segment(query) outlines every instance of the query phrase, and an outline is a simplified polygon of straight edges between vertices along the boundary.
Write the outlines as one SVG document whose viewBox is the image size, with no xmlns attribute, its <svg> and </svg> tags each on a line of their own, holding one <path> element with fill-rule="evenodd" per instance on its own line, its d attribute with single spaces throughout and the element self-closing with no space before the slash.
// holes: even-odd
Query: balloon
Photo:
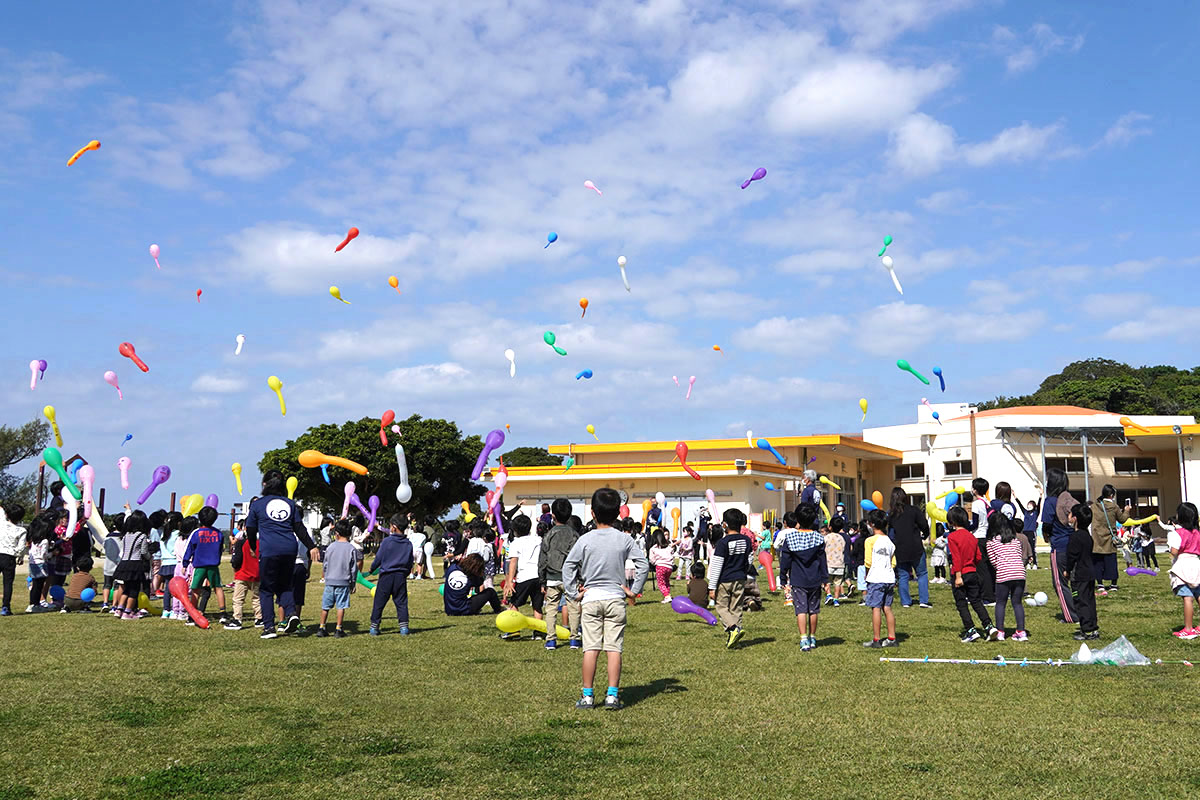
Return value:
<svg viewBox="0 0 1200 800">
<path fill-rule="evenodd" d="M 320 464 L 320 468 L 322 472 L 325 481 L 327 485 L 331 484 L 328 472 L 328 464 Z"/>
<path fill-rule="evenodd" d="M 287 478 L 285 486 L 286 486 L 287 496 L 290 499 L 294 499 L 294 495 L 295 491 L 298 486 L 298 479 L 292 475 L 291 477 Z"/>
<path fill-rule="evenodd" d="M 585 187 L 594 191 L 599 195 L 602 195 L 602 193 L 591 180 L 585 180 L 584 185 Z"/>
<path fill-rule="evenodd" d="M 593 371 L 590 369 L 586 369 L 579 372 L 576 376 L 576 380 L 583 379 L 591 379 L 593 376 Z"/>
<path fill-rule="evenodd" d="M 90 602 L 95 599 L 96 594 L 95 589 L 89 587 L 82 590 L 80 594 L 80 599 L 86 603 Z"/>
<path fill-rule="evenodd" d="M 743 190 L 749 186 L 752 182 L 760 180 L 764 178 L 766 174 L 765 168 L 760 167 L 755 170 L 750 178 L 740 185 Z"/>
<path fill-rule="evenodd" d="M 945 382 L 943 374 L 941 368 L 938 366 L 934 366 L 932 370 L 935 375 L 939 378 L 940 383 L 942 392 L 945 392 Z"/>
<path fill-rule="evenodd" d="M 515 352 L 511 349 L 507 349 L 503 352 L 510 365 L 510 377 L 515 377 L 516 368 L 515 361 Z"/>
<path fill-rule="evenodd" d="M 868 401 L 865 397 L 859 399 L 859 406 L 862 412 L 862 421 L 864 421 L 867 414 L 868 408 Z"/>
<path fill-rule="evenodd" d="M 746 430 L 746 434 L 747 444 L 749 448 L 754 446 L 752 430 Z"/>
<path fill-rule="evenodd" d="M 589 303 L 588 299 L 585 297 L 579 300 L 579 305 L 582 309 L 581 318 L 585 317 Z"/>
<path fill-rule="evenodd" d="M 1118 421 L 1121 425 L 1128 428 L 1133 428 L 1145 433 L 1150 433 L 1151 431 L 1145 427 L 1132 421 L 1130 417 L 1126 416 L 1121 416 Z"/>
<path fill-rule="evenodd" d="M 767 574 L 769 591 L 773 592 L 777 591 L 776 578 L 773 566 L 773 558 L 769 549 L 759 550 L 758 557 L 759 562 Z"/>
<path fill-rule="evenodd" d="M 866 499 L 860 500 L 860 508 L 865 512 L 871 511 L 877 509 L 877 505 L 873 501 Z"/>
<path fill-rule="evenodd" d="M 196 293 L 196 298 L 198 303 L 200 302 L 200 298 L 202 294 L 202 290 L 197 288 Z"/>
<path fill-rule="evenodd" d="M 133 434 L 126 434 L 121 446 L 123 448 L 124 444 L 133 438 Z"/>
<path fill-rule="evenodd" d="M 75 531 L 78 519 L 78 515 L 76 499 L 65 484 L 59 493 L 64 505 L 68 512 L 68 520 L 66 529 L 70 536 Z"/>
<path fill-rule="evenodd" d="M 246 338 L 244 334 L 238 334 L 235 338 L 236 344 L 235 355 L 240 355 L 243 346 Z"/>
<path fill-rule="evenodd" d="M 1147 524 L 1158 519 L 1158 515 L 1155 514 L 1141 519 L 1130 519 L 1126 521 L 1125 526 L 1135 526 Z"/>
<path fill-rule="evenodd" d="M 543 336 L 544 342 L 555 350 L 555 352 L 561 356 L 566 356 L 567 352 L 558 346 L 556 344 L 556 337 L 554 333 L 550 331 L 546 331 Z"/>
<path fill-rule="evenodd" d="M 171 471 L 169 467 L 165 465 L 160 465 L 153 470 L 151 483 L 147 487 L 138 497 L 137 502 L 140 505 L 144 504 L 157 487 L 170 479 Z"/>
<path fill-rule="evenodd" d="M 334 298 L 346 304 L 350 304 L 350 302 L 345 300 L 341 296 L 339 287 L 335 285 L 331 285 L 328 290 L 330 295 Z"/>
<path fill-rule="evenodd" d="M 117 464 L 120 472 L 121 482 L 122 489 L 129 489 L 129 480 L 128 471 L 131 464 L 131 459 L 127 457 L 122 457 L 118 459 Z"/>
<path fill-rule="evenodd" d="M 48 367 L 48 363 L 45 359 L 41 359 L 38 361 L 39 369 L 39 378 L 44 379 L 44 375 Z"/>
<path fill-rule="evenodd" d="M 93 505 L 93 493 L 95 478 L 95 473 L 94 468 L 90 465 L 83 465 L 78 472 L 78 476 L 82 484 L 82 490 L 84 505 L 84 517 L 87 518 L 91 516 Z"/>
<path fill-rule="evenodd" d="M 891 270 L 894 264 L 893 259 L 889 256 L 884 256 L 881 261 L 884 267 Z"/>
<path fill-rule="evenodd" d="M 672 609 L 677 613 L 682 614 L 693 614 L 699 617 L 711 626 L 717 624 L 717 620 L 715 616 L 705 608 L 703 608 L 694 603 L 685 595 L 680 595 L 672 599 L 670 604 Z"/>
<path fill-rule="evenodd" d="M 46 405 L 43 409 L 44 416 L 49 420 L 53 430 L 57 447 L 63 447 L 63 440 L 56 419 L 56 411 L 53 405 Z"/>
<path fill-rule="evenodd" d="M 649 513 L 652 503 L 650 499 L 645 499 L 642 504 L 643 514 L 643 523 L 648 519 Z"/>
<path fill-rule="evenodd" d="M 384 412 L 381 418 L 380 433 L 381 442 L 384 447 L 388 447 L 388 442 L 385 428 L 393 423 L 395 418 L 395 412 L 389 409 Z"/>
<path fill-rule="evenodd" d="M 123 400 L 123 394 L 119 386 L 117 374 L 113 371 L 110 370 L 105 372 L 103 376 L 106 382 L 113 387 L 117 389 L 120 400 Z"/>
<path fill-rule="evenodd" d="M 655 496 L 655 500 L 656 500 L 660 509 L 665 508 L 666 503 L 666 499 L 665 495 L 662 491 L 658 491 Z"/>
<path fill-rule="evenodd" d="M 925 504 L 925 509 L 927 516 L 936 521 L 945 524 L 947 523 L 947 512 L 937 506 L 936 502 L 930 501 Z"/>
<path fill-rule="evenodd" d="M 558 240 L 558 234 L 554 232 L 550 232 L 547 236 L 547 243 L 544 247 L 544 249 L 548 248 L 551 244 Z"/>
<path fill-rule="evenodd" d="M 881 492 L 877 490 L 872 492 L 872 499 L 877 506 L 881 507 L 883 504 L 883 497 Z"/>
<path fill-rule="evenodd" d="M 939 425 L 941 425 L 939 412 L 933 410 L 932 415 L 933 419 L 938 422 Z"/>
<path fill-rule="evenodd" d="M 149 368 L 137 355 L 134 346 L 128 342 L 122 342 L 118 348 L 118 352 L 123 356 L 129 358 L 142 372 L 148 372 Z"/>
<path fill-rule="evenodd" d="M 945 511 L 949 512 L 949 509 L 958 504 L 960 500 L 960 494 L 956 491 L 952 490 L 945 495 L 943 507 Z"/>
<path fill-rule="evenodd" d="M 49 589 L 48 593 L 54 602 L 61 603 L 65 596 L 65 588 L 61 585 L 52 585 Z"/>
<path fill-rule="evenodd" d="M 412 496 L 412 492 L 409 482 L 407 469 L 406 456 L 402 446 L 398 443 L 395 448 L 399 477 L 399 483 L 396 490 L 396 497 L 397 501 L 403 504 L 409 502 Z"/>
<path fill-rule="evenodd" d="M 347 516 L 351 503 L 356 491 L 356 484 L 352 481 L 347 481 L 344 485 L 344 501 L 341 516 L 343 518 Z"/>
<path fill-rule="evenodd" d="M 723 352 L 720 346 L 714 344 L 712 347 L 713 350 L 717 352 L 721 352 L 723 356 Z"/>
<path fill-rule="evenodd" d="M 242 467 L 240 463 L 235 462 L 231 466 L 231 471 L 235 477 L 237 490 L 240 497 L 243 493 L 243 489 L 241 477 Z"/>
<path fill-rule="evenodd" d="M 81 458 L 77 458 L 68 465 L 67 470 L 71 483 L 78 484 L 79 482 L 77 476 L 79 469 L 83 467 L 85 463 Z"/>
<path fill-rule="evenodd" d="M 277 394 L 280 405 L 281 415 L 286 416 L 286 406 L 284 398 L 282 394 L 282 383 L 277 376 L 272 375 L 268 377 L 267 383 L 270 389 Z"/>
<path fill-rule="evenodd" d="M 764 483 L 764 488 L 769 491 L 778 491 L 777 487 L 775 487 L 773 483 L 768 481 Z"/>
<path fill-rule="evenodd" d="M 189 517 L 195 515 L 203 506 L 203 496 L 199 494 L 185 495 L 181 503 L 181 512 L 184 517 Z"/>
<path fill-rule="evenodd" d="M 711 489 L 706 489 L 705 494 L 706 499 L 709 505 L 710 514 L 715 515 L 715 492 Z"/>
<path fill-rule="evenodd" d="M 38 378 L 39 362 L 36 360 L 31 360 L 29 364 L 31 371 L 31 377 L 30 386 L 31 390 L 35 390 Z"/>
<path fill-rule="evenodd" d="M 101 146 L 100 140 L 92 140 L 77 151 L 69 158 L 67 164 L 68 166 L 72 165 L 87 151 L 98 150 Z"/>
<path fill-rule="evenodd" d="M 388 277 L 388 284 L 399 294 L 403 294 L 398 288 L 398 278 L 394 275 Z"/>
<path fill-rule="evenodd" d="M 373 594 L 377 588 L 375 583 L 371 582 L 363 572 L 356 570 L 356 582 L 369 590 Z"/>
<path fill-rule="evenodd" d="M 883 242 L 884 245 L 877 255 L 877 257 L 884 256 L 887 247 L 891 245 L 893 240 L 891 236 L 889 235 L 884 237 Z"/>
<path fill-rule="evenodd" d="M 495 474 L 494 481 L 496 492 L 496 504 L 499 504 L 501 496 L 507 484 L 508 477 L 506 472 L 500 471 Z"/>
<path fill-rule="evenodd" d="M 839 485 L 835 483 L 825 476 L 821 475 L 818 479 L 819 483 L 829 486 L 837 491 L 841 491 L 842 489 Z"/>
<path fill-rule="evenodd" d="M 620 506 L 619 514 L 620 518 L 624 519 L 630 517 L 630 510 L 628 506 L 624 504 Z"/>
<path fill-rule="evenodd" d="M 575 464 L 575 459 L 573 456 L 567 458 L 564 462 L 564 474 L 570 470 Z"/>
<path fill-rule="evenodd" d="M 368 518 L 368 532 L 372 530 L 376 524 L 378 512 L 380 505 L 380 500 L 378 496 L 372 494 L 368 500 L 369 513 Z"/>
<path fill-rule="evenodd" d="M 151 244 L 149 248 L 149 252 L 153 259 L 156 265 L 156 268 L 161 269 L 161 266 L 159 262 L 158 257 L 160 253 L 160 247 L 156 244 Z"/>
<path fill-rule="evenodd" d="M 617 262 L 620 269 L 624 286 L 627 292 L 631 291 L 630 285 L 627 276 L 625 269 L 627 262 L 625 255 L 618 256 Z"/>
<path fill-rule="evenodd" d="M 1157 571 L 1145 568 L 1129 567 L 1124 570 L 1128 576 L 1133 577 L 1139 575 L 1144 575 L 1157 576 Z"/>
<path fill-rule="evenodd" d="M 503 445 L 505 439 L 505 435 L 503 431 L 497 429 L 489 432 L 485 439 L 484 446 L 479 455 L 471 474 L 471 480 L 479 480 L 489 457 L 491 452 Z"/>
<path fill-rule="evenodd" d="M 355 227 L 350 227 L 344 239 L 335 248 L 335 252 L 339 252 L 351 241 L 359 235 L 359 230 Z"/>
<path fill-rule="evenodd" d="M 181 576 L 171 577 L 168 586 L 169 592 L 174 599 L 183 605 L 192 622 L 201 629 L 208 629 L 209 621 L 193 604 L 189 594 L 187 581 Z"/>
<path fill-rule="evenodd" d="M 210 493 L 204 500 L 204 506 L 213 508 L 214 510 L 219 508 L 219 499 L 218 495 L 214 493 Z"/>
<path fill-rule="evenodd" d="M 689 386 L 687 392 L 685 396 L 685 400 L 689 399 L 696 380 L 696 376 L 692 375 L 689 379 Z"/>
<path fill-rule="evenodd" d="M 586 427 L 587 432 L 592 435 L 598 442 L 598 437 L 596 436 L 595 429 L 594 425 L 588 424 Z"/>
<path fill-rule="evenodd" d="M 496 616 L 495 622 L 498 629 L 505 633 L 517 633 L 525 629 L 529 629 L 543 633 L 547 633 L 547 627 L 545 621 L 531 618 L 514 609 L 507 609 Z M 557 624 L 556 629 L 557 638 L 567 639 L 571 636 L 567 628 Z"/>
<path fill-rule="evenodd" d="M 688 446 L 685 442 L 678 442 L 675 448 L 676 457 L 678 458 L 682 467 L 690 476 L 696 480 L 701 480 L 701 476 L 692 468 L 687 464 Z"/>
<path fill-rule="evenodd" d="M 760 449 L 770 452 L 777 460 L 780 464 L 786 466 L 788 461 L 771 445 L 767 439 L 763 438 L 759 438 L 756 443 L 756 446 Z"/>
<path fill-rule="evenodd" d="M 924 384 L 926 385 L 930 385 L 930 381 L 914 369 L 911 366 L 906 360 L 901 359 L 896 362 L 897 367 L 902 370 L 910 373 Z"/>
<path fill-rule="evenodd" d="M 894 286 L 901 295 L 903 295 L 903 289 L 893 268 L 893 259 L 889 256 L 884 256 L 881 262 L 884 268 L 888 270 L 890 276 Z"/>
</svg>

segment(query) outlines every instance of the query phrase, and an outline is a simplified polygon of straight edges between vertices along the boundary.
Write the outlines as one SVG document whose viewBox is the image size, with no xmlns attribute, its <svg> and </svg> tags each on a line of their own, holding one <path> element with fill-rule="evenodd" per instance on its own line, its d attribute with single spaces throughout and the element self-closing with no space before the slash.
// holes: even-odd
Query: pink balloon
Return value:
<svg viewBox="0 0 1200 800">
<path fill-rule="evenodd" d="M 120 471 L 121 479 L 121 484 L 123 489 L 129 489 L 129 481 L 128 472 L 131 465 L 131 459 L 128 457 L 122 457 L 117 460 L 117 465 Z"/>
<path fill-rule="evenodd" d="M 160 252 L 160 248 L 157 244 L 153 244 L 149 246 L 149 251 L 155 262 L 157 268 L 161 269 L 158 258 Z"/>
<path fill-rule="evenodd" d="M 106 382 L 118 390 L 119 399 L 123 400 L 123 395 L 118 384 L 118 378 L 115 372 L 110 370 L 105 372 L 103 377 Z"/>
<path fill-rule="evenodd" d="M 31 371 L 31 379 L 30 386 L 31 390 L 35 390 L 38 377 L 39 365 L 39 360 L 32 360 L 29 364 Z"/>
<path fill-rule="evenodd" d="M 344 518 L 348 515 L 349 508 L 356 491 L 356 487 L 354 481 L 347 481 L 344 488 L 345 497 L 341 517 Z"/>
<path fill-rule="evenodd" d="M 91 516 L 93 507 L 93 491 L 95 475 L 94 468 L 90 465 L 85 465 L 79 469 L 77 474 L 81 481 L 83 487 L 84 513 L 85 520 Z"/>
</svg>

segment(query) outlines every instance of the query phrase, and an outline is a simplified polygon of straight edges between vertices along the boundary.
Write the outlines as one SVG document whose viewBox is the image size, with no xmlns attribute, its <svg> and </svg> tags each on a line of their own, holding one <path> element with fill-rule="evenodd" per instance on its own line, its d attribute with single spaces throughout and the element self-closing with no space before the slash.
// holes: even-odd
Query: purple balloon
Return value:
<svg viewBox="0 0 1200 800">
<path fill-rule="evenodd" d="M 481 476 L 491 452 L 503 445 L 506 436 L 502 430 L 497 429 L 488 433 L 485 439 L 485 443 L 478 458 L 475 466 L 471 474 L 471 480 L 478 480 Z"/>
<path fill-rule="evenodd" d="M 48 367 L 48 362 L 44 359 L 40 359 L 38 362 L 39 374 L 40 372 L 39 378 L 44 378 L 44 374 Z"/>
<path fill-rule="evenodd" d="M 205 500 L 205 506 L 217 509 L 219 508 L 219 499 L 217 494 L 213 493 L 207 496 Z"/>
<path fill-rule="evenodd" d="M 751 177 L 741 184 L 741 188 L 744 189 L 748 187 L 751 182 L 763 179 L 766 174 L 765 168 L 760 167 L 755 170 Z"/>
<path fill-rule="evenodd" d="M 144 504 L 159 485 L 164 483 L 171 478 L 171 471 L 169 467 L 165 465 L 160 465 L 154 469 L 150 485 L 141 493 L 137 499 L 138 506 Z"/>
<path fill-rule="evenodd" d="M 1125 571 L 1127 575 L 1131 577 L 1139 575 L 1144 575 L 1157 576 L 1157 571 L 1144 568 L 1128 567 Z"/>
<path fill-rule="evenodd" d="M 713 614 L 691 601 L 689 597 L 682 595 L 673 598 L 670 604 L 673 610 L 681 614 L 693 614 L 701 618 L 709 625 L 716 625 L 717 621 Z"/>
<path fill-rule="evenodd" d="M 376 524 L 378 511 L 380 504 L 380 500 L 378 496 L 372 495 L 367 502 L 370 510 L 368 531 L 372 530 Z"/>
</svg>

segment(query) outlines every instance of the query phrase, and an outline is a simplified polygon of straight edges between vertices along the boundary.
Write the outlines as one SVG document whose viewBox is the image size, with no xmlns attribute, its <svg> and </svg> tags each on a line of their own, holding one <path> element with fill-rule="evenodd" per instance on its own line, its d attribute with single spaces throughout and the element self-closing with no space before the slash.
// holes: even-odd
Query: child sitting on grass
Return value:
<svg viewBox="0 0 1200 800">
<path fill-rule="evenodd" d="M 76 611 L 87 613 L 91 611 L 90 602 L 82 600 L 82 594 L 84 590 L 91 589 L 94 597 L 97 587 L 97 583 L 90 573 L 94 565 L 93 560 L 89 557 L 85 557 L 76 562 L 76 571 L 72 576 L 65 591 L 64 605 L 63 612 Z"/>
<path fill-rule="evenodd" d="M 873 640 L 864 643 L 865 648 L 897 647 L 895 616 L 892 609 L 896 581 L 895 568 L 895 545 L 887 534 L 887 513 L 877 508 L 870 511 L 867 519 L 873 533 L 865 542 L 866 589 L 865 602 L 872 610 L 872 620 Z M 882 626 L 882 617 L 886 617 L 887 631 L 887 640 L 881 640 Z"/>
<path fill-rule="evenodd" d="M 688 598 L 700 608 L 706 608 L 708 603 L 707 581 L 705 579 L 705 565 L 697 561 L 692 564 L 687 585 Z"/>
</svg>

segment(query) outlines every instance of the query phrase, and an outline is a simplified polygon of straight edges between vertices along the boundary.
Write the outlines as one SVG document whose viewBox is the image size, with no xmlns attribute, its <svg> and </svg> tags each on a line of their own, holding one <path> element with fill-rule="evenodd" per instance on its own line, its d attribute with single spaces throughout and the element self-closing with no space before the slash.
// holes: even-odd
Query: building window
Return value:
<svg viewBox="0 0 1200 800">
<path fill-rule="evenodd" d="M 967 477 L 972 476 L 971 460 L 961 460 L 959 461 L 952 461 L 944 462 L 944 474 L 946 478 Z"/>
<path fill-rule="evenodd" d="M 917 463 L 915 464 L 901 464 L 895 466 L 895 480 L 899 481 L 924 478 L 925 474 L 924 463 Z"/>
<path fill-rule="evenodd" d="M 909 493 L 908 496 L 912 505 L 919 509 L 923 509 L 926 502 L 926 495 L 923 493 Z"/>
<path fill-rule="evenodd" d="M 1160 513 L 1159 494 L 1157 489 L 1152 488 L 1148 489 L 1118 489 L 1116 493 L 1116 502 L 1119 507 L 1123 507 L 1127 501 L 1131 503 L 1131 513 L 1134 518 L 1139 518 Z"/>
<path fill-rule="evenodd" d="M 1060 469 L 1069 474 L 1084 474 L 1084 461 L 1082 457 L 1046 457 L 1045 462 L 1047 469 L 1052 468 Z"/>
<path fill-rule="evenodd" d="M 1153 474 L 1158 474 L 1156 457 L 1115 457 L 1114 462 L 1114 474 L 1138 475 Z"/>
</svg>

